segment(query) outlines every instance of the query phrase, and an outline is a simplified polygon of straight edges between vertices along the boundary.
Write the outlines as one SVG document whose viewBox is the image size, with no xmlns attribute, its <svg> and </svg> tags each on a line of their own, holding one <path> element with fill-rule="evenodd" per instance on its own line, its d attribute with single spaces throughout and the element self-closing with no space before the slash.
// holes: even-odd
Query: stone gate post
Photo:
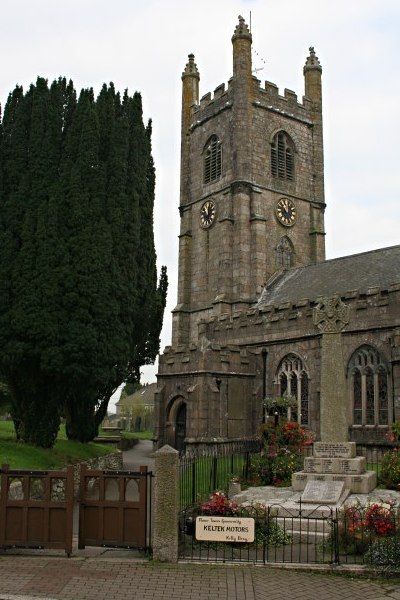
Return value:
<svg viewBox="0 0 400 600">
<path fill-rule="evenodd" d="M 154 494 L 153 527 L 153 559 L 164 562 L 177 562 L 178 558 L 178 528 L 179 506 L 179 453 L 169 445 L 165 445 L 155 453 L 155 471 Z"/>
</svg>

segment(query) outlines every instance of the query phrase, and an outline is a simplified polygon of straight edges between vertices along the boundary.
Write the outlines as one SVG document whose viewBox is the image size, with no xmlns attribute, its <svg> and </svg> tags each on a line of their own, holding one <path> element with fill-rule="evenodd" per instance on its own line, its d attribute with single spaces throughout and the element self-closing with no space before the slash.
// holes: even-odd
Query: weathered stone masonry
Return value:
<svg viewBox="0 0 400 600">
<path fill-rule="evenodd" d="M 344 429 L 348 426 L 348 437 L 356 441 L 384 441 L 388 423 L 400 416 L 400 246 L 325 262 L 324 231 L 324 188 L 321 66 L 312 47 L 304 68 L 305 93 L 300 102 L 294 92 L 285 89 L 283 97 L 273 83 L 256 80 L 251 71 L 251 34 L 241 17 L 232 38 L 233 52 L 233 77 L 199 100 L 199 71 L 191 54 L 182 76 L 182 120 L 179 271 L 177 305 L 173 312 L 172 343 L 160 357 L 156 403 L 157 418 L 156 439 L 159 447 L 166 443 L 178 448 L 253 438 L 263 418 L 262 397 L 281 393 L 280 371 L 286 356 L 298 357 L 306 378 L 308 408 L 306 424 L 319 436 L 323 350 L 322 335 L 312 317 L 321 298 L 339 298 L 349 311 L 349 319 L 337 336 L 338 357 L 331 348 L 330 354 L 346 392 Z M 275 176 L 271 149 L 280 133 L 290 152 L 289 176 Z M 213 179 L 205 176 L 205 162 L 211 139 L 219 156 Z M 277 213 L 277 205 L 284 200 L 296 211 L 286 222 Z M 214 209 L 209 223 L 201 223 L 201 209 L 210 200 Z M 353 369 L 359 348 L 370 362 Z M 357 394 L 362 395 L 362 416 L 357 416 Z M 284 168 L 286 159 L 279 148 L 278 168 Z M 265 374 L 261 352 L 268 352 Z M 361 377 L 357 388 L 354 377 Z"/>
</svg>

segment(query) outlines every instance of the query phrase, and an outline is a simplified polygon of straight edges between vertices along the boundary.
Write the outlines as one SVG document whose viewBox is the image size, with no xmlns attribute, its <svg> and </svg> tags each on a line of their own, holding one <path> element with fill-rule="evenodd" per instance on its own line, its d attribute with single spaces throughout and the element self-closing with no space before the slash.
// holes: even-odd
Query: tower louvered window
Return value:
<svg viewBox="0 0 400 600">
<path fill-rule="evenodd" d="M 284 132 L 280 132 L 275 135 L 271 145 L 271 172 L 274 177 L 290 181 L 294 181 L 294 155 L 293 144 L 289 136 Z"/>
<path fill-rule="evenodd" d="M 353 425 L 387 425 L 389 421 L 388 384 L 388 375 L 386 367 L 378 351 L 372 347 L 365 345 L 360 348 L 355 352 L 350 360 L 348 370 L 350 381 L 350 392 L 352 404 L 353 420 Z"/>
<path fill-rule="evenodd" d="M 222 170 L 222 146 L 220 141 L 217 136 L 213 135 L 208 141 L 204 151 L 204 183 L 209 183 L 216 180 L 221 176 Z"/>
</svg>

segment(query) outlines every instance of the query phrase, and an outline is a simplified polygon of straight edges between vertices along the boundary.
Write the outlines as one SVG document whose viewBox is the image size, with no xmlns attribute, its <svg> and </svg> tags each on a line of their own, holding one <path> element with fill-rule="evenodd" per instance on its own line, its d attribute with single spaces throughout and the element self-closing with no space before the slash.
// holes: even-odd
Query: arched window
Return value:
<svg viewBox="0 0 400 600">
<path fill-rule="evenodd" d="M 386 366 L 382 358 L 377 350 L 370 346 L 364 345 L 357 350 L 352 356 L 349 362 L 348 368 L 348 372 L 350 380 L 350 391 L 354 425 L 387 425 L 389 421 L 388 398 L 388 374 Z"/>
<path fill-rule="evenodd" d="M 280 363 L 277 373 L 277 379 L 281 388 L 279 392 L 281 396 L 293 396 L 297 401 L 297 409 L 291 409 L 287 417 L 296 420 L 302 424 L 309 425 L 309 379 L 302 360 L 294 354 L 288 354 Z"/>
<path fill-rule="evenodd" d="M 279 242 L 276 248 L 276 265 L 285 269 L 293 266 L 293 255 L 294 253 L 292 244 L 288 237 L 284 236 Z"/>
<path fill-rule="evenodd" d="M 203 156 L 204 154 L 204 165 L 203 180 L 206 184 L 216 180 L 221 176 L 222 170 L 222 146 L 219 138 L 214 134 L 208 141 L 204 149 Z"/>
<path fill-rule="evenodd" d="M 271 144 L 271 172 L 274 177 L 290 181 L 294 181 L 294 146 L 292 140 L 285 132 L 281 131 L 275 135 Z"/>
</svg>

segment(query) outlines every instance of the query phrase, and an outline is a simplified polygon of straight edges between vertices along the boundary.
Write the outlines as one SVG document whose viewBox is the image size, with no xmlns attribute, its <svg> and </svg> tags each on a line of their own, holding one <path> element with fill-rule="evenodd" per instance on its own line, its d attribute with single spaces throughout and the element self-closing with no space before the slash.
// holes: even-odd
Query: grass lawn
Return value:
<svg viewBox="0 0 400 600">
<path fill-rule="evenodd" d="M 85 444 L 66 439 L 65 427 L 61 426 L 55 446 L 51 449 L 45 449 L 21 443 L 16 441 L 13 423 L 10 421 L 0 421 L 0 464 L 7 464 L 13 469 L 27 469 L 44 470 L 64 468 L 66 465 L 74 463 L 107 454 L 113 451 L 112 447 L 92 442 Z"/>
<path fill-rule="evenodd" d="M 154 435 L 152 431 L 131 432 L 130 432 L 125 431 L 121 432 L 121 437 L 124 437 L 130 439 L 152 440 Z"/>
<path fill-rule="evenodd" d="M 203 501 L 207 499 L 211 493 L 217 490 L 226 492 L 228 488 L 229 482 L 232 476 L 237 476 L 243 481 L 243 477 L 246 467 L 246 455 L 242 454 L 235 454 L 237 455 L 216 457 L 208 456 L 200 457 L 194 460 L 183 461 L 180 474 L 180 498 L 181 508 L 198 501 Z"/>
</svg>

